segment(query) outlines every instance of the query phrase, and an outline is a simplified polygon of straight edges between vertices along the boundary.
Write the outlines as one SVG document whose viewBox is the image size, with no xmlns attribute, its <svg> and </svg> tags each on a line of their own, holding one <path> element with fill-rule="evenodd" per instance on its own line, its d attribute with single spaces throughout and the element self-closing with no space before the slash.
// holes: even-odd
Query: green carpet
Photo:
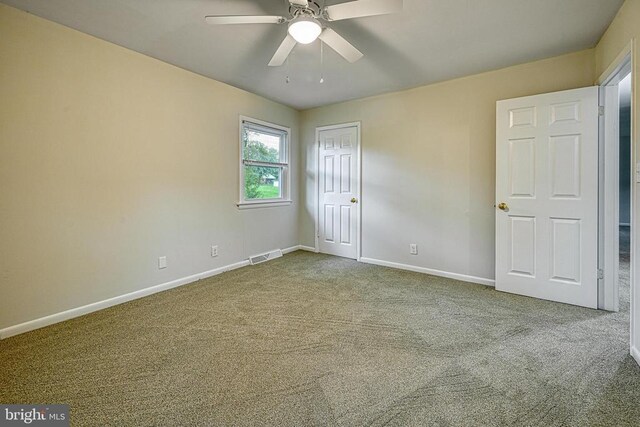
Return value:
<svg viewBox="0 0 640 427">
<path fill-rule="evenodd" d="M 72 409 L 72 425 L 128 426 L 247 425 L 299 426 L 317 425 L 530 426 L 638 426 L 640 422 L 640 370 L 628 353 L 628 290 L 623 290 L 623 310 L 617 314 L 597 311 L 496 292 L 489 287 L 381 267 L 319 254 L 296 252 L 265 264 L 241 269 L 9 339 L 0 342 L 0 403 L 68 403 Z"/>
</svg>

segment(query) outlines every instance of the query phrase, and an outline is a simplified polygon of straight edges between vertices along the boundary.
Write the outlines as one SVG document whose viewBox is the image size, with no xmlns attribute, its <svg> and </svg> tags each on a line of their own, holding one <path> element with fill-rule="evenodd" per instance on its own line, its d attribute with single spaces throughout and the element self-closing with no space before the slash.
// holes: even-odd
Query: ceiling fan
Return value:
<svg viewBox="0 0 640 427">
<path fill-rule="evenodd" d="M 360 59 L 364 55 L 335 31 L 320 22 L 322 20 L 327 22 L 370 16 L 394 13 L 402 10 L 404 0 L 357 0 L 321 8 L 315 0 L 287 0 L 289 4 L 289 18 L 282 16 L 252 16 L 240 15 L 206 16 L 206 22 L 213 25 L 244 24 L 288 24 L 288 34 L 275 53 L 268 65 L 273 66 L 281 66 L 297 43 L 308 44 L 319 38 L 323 42 L 333 49 L 348 61 L 352 63 Z"/>
</svg>

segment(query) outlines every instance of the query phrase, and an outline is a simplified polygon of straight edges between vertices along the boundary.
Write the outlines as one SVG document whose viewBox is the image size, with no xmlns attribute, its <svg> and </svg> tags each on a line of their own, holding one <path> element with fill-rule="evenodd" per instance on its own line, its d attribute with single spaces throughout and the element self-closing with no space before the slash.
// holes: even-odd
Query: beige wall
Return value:
<svg viewBox="0 0 640 427">
<path fill-rule="evenodd" d="M 634 46 L 633 51 L 632 92 L 633 91 L 631 112 L 632 116 L 632 144 L 634 152 L 633 159 L 634 164 L 639 161 L 638 154 L 640 147 L 637 136 L 640 123 L 640 117 L 637 110 L 637 100 L 640 93 L 638 85 L 640 74 L 640 47 L 637 42 L 640 37 L 640 0 L 627 0 L 622 7 L 596 48 L 596 70 L 597 76 L 601 76 L 612 64 L 623 50 L 633 41 Z M 634 301 L 633 331 L 632 344 L 636 349 L 636 357 L 640 363 L 640 322 L 640 287 L 637 282 L 639 277 L 637 273 L 632 294 Z M 633 206 L 635 225 L 640 224 L 639 219 L 640 209 L 637 204 L 640 199 L 639 187 L 635 185 L 635 196 L 636 204 Z M 635 272 L 640 271 L 640 257 L 636 256 Z M 637 237 L 633 251 L 637 254 L 639 249 Z"/>
<path fill-rule="evenodd" d="M 409 90 L 305 111 L 301 117 L 301 162 L 302 174 L 301 197 L 304 201 L 301 212 L 300 232 L 301 244 L 314 246 L 313 197 L 315 154 L 315 127 L 345 122 L 362 121 L 362 255 L 366 257 L 483 278 L 494 279 L 495 114 L 495 104 L 497 100 L 587 86 L 594 82 L 594 51 L 588 50 L 572 54 Z M 418 243 L 418 256 L 409 255 L 409 243 Z"/>
<path fill-rule="evenodd" d="M 298 111 L 0 4 L 0 329 L 37 318 L 241 261 L 247 256 L 276 247 L 286 248 L 298 244 L 298 205 L 238 212 L 238 114 L 246 115 L 292 127 L 293 195 L 297 197 Z M 157 270 L 158 256 L 168 256 L 168 269 Z M 211 244 L 220 246 L 220 257 L 210 258 Z"/>
</svg>

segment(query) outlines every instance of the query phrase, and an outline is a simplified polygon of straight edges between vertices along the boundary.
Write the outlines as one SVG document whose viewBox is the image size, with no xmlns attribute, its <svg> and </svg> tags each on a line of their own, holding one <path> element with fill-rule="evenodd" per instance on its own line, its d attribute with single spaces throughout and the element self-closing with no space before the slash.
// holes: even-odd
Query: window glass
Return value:
<svg viewBox="0 0 640 427">
<path fill-rule="evenodd" d="M 241 192 L 243 201 L 254 201 L 274 199 L 284 199 L 286 194 L 286 177 L 288 166 L 286 152 L 288 135 L 286 131 L 249 122 L 245 120 L 242 124 L 242 187 Z"/>
<path fill-rule="evenodd" d="M 244 166 L 244 173 L 245 181 L 244 185 L 245 199 L 249 200 L 258 199 L 273 199 L 282 197 L 282 188 L 281 184 L 282 168 L 253 166 Z"/>
</svg>

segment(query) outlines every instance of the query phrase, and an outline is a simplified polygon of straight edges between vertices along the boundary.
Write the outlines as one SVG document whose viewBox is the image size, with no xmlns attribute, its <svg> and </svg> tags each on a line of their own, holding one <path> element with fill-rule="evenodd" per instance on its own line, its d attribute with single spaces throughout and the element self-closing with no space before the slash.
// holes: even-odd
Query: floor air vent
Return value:
<svg viewBox="0 0 640 427">
<path fill-rule="evenodd" d="M 279 249 L 270 252 L 258 255 L 252 256 L 249 258 L 251 265 L 254 265 L 265 262 L 269 260 L 277 258 L 282 257 L 282 251 Z"/>
</svg>

